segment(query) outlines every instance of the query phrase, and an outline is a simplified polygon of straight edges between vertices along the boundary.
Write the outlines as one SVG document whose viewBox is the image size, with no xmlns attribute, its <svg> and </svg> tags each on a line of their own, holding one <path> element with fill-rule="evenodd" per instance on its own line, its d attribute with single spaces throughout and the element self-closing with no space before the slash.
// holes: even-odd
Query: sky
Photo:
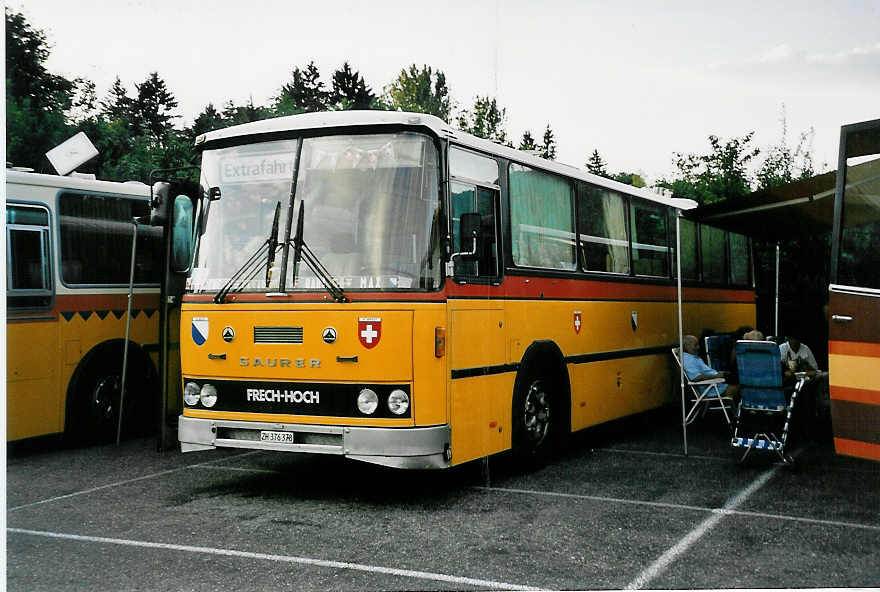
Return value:
<svg viewBox="0 0 880 592">
<path fill-rule="evenodd" d="M 508 0 L 398 1 L 194 0 L 7 0 L 7 4 L 45 32 L 53 50 L 46 68 L 68 77 L 87 77 L 96 83 L 99 97 L 104 96 L 118 75 L 133 95 L 135 85 L 156 70 L 179 100 L 180 124 L 189 124 L 210 102 L 219 107 L 226 102 L 268 104 L 295 68 L 314 60 L 328 86 L 331 73 L 348 60 L 377 94 L 408 64 L 426 64 L 445 73 L 453 100 L 464 109 L 478 96 L 495 96 L 507 113 L 507 134 L 517 143 L 526 129 L 539 140 L 548 122 L 556 135 L 558 161 L 580 167 L 597 148 L 612 172 L 636 171 L 653 181 L 674 172 L 673 153 L 706 153 L 710 133 L 727 139 L 755 131 L 755 146 L 766 149 L 781 142 L 785 118 L 788 144 L 794 148 L 801 134 L 813 130 L 810 146 L 817 171 L 836 169 L 840 125 L 880 118 L 880 1 L 740 0 L 733 2 L 677 1 L 530 1 Z"/>
</svg>

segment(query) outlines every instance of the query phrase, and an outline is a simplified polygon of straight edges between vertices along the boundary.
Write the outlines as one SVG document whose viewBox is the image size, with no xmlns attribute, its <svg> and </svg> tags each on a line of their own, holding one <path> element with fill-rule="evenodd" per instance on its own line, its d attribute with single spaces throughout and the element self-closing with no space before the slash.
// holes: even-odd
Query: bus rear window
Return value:
<svg viewBox="0 0 880 592">
<path fill-rule="evenodd" d="M 59 199 L 61 266 L 61 277 L 63 282 L 69 285 L 128 285 L 130 276 L 131 254 L 133 231 L 133 218 L 148 215 L 148 201 L 113 196 L 71 193 L 63 193 Z M 134 278 L 136 284 L 159 284 L 162 267 L 161 229 L 141 224 L 138 229 L 138 240 Z"/>
</svg>

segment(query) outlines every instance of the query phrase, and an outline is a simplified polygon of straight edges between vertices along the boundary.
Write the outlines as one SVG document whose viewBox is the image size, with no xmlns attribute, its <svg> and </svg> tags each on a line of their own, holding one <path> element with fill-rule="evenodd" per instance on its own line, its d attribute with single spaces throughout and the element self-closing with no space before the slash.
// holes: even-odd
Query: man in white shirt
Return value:
<svg viewBox="0 0 880 592">
<path fill-rule="evenodd" d="M 818 366 L 815 358 L 809 347 L 799 341 L 796 337 L 788 336 L 786 341 L 779 346 L 785 376 L 788 377 L 792 376 L 794 372 L 805 371 L 810 377 L 815 376 L 818 370 Z"/>
</svg>

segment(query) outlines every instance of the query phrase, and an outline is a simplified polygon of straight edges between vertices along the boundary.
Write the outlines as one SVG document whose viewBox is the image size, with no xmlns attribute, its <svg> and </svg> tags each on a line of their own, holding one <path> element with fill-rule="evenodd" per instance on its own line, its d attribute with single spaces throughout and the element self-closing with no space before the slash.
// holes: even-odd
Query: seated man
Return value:
<svg viewBox="0 0 880 592">
<path fill-rule="evenodd" d="M 743 340 L 758 341 L 764 341 L 766 336 L 760 331 L 755 329 L 744 334 L 742 338 Z"/>
<path fill-rule="evenodd" d="M 712 368 L 703 361 L 698 355 L 699 347 L 699 343 L 696 337 L 692 335 L 686 335 L 683 339 L 684 352 L 682 356 L 682 364 L 685 373 L 691 381 L 696 382 L 713 378 L 722 377 L 726 378 L 728 372 L 720 372 Z M 718 385 L 719 393 L 723 396 L 734 397 L 738 392 L 738 387 L 735 385 L 729 385 L 724 382 Z"/>
<path fill-rule="evenodd" d="M 794 372 L 805 371 L 809 377 L 815 376 L 818 370 L 818 366 L 815 358 L 809 347 L 802 343 L 795 337 L 787 336 L 786 341 L 779 346 L 783 368 L 784 376 L 791 377 Z"/>
</svg>

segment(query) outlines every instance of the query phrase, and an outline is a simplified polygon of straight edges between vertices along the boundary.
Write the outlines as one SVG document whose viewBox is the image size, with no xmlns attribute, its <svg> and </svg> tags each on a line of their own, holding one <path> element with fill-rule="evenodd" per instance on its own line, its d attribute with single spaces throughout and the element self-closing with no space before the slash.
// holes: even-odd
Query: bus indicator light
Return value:
<svg viewBox="0 0 880 592">
<path fill-rule="evenodd" d="M 435 357 L 440 358 L 445 357 L 446 347 L 446 331 L 445 327 L 435 327 L 435 337 L 434 341 L 435 345 L 435 349 L 434 353 Z"/>
</svg>

